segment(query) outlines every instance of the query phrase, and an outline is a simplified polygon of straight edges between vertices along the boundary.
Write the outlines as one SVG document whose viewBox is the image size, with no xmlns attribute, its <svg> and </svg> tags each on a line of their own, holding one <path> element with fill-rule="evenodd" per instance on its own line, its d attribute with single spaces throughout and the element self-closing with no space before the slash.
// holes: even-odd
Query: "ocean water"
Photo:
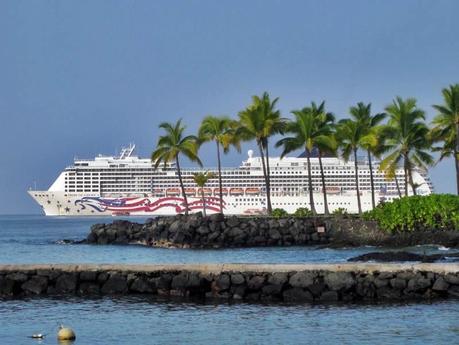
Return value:
<svg viewBox="0 0 459 345">
<path fill-rule="evenodd" d="M 73 344 L 201 344 L 205 343 L 218 344 L 459 344 L 459 300 L 437 301 L 431 303 L 296 305 L 273 304 L 225 303 L 218 304 L 189 301 L 129 296 L 130 297 L 84 299 L 76 297 L 60 298 L 0 299 L 0 344 L 57 344 L 56 336 L 58 323 L 70 326 L 76 331 L 77 339 Z M 85 238 L 91 225 L 96 222 L 111 222 L 114 218 L 49 218 L 41 216 L 0 216 L 0 263 L 173 263 L 222 262 L 279 263 L 329 262 L 342 262 L 353 256 L 380 249 L 375 248 L 327 249 L 297 247 L 218 250 L 197 250 L 155 249 L 138 246 L 102 246 L 61 244 L 63 239 L 79 240 Z M 408 249 L 419 252 L 445 252 L 446 248 L 427 246 Z M 34 333 L 47 333 L 44 340 L 38 341 L 28 337 Z"/>
<path fill-rule="evenodd" d="M 319 263 L 336 262 L 344 262 L 349 258 L 369 252 L 383 250 L 372 247 L 333 249 L 314 247 L 282 247 L 205 250 L 189 249 L 172 249 L 152 248 L 131 245 L 127 246 L 113 245 L 105 246 L 78 244 L 63 244 L 63 240 L 82 240 L 86 237 L 92 224 L 113 222 L 114 218 L 67 218 L 36 216 L 0 216 L 0 264 L 6 263 L 156 263 L 300 263 L 315 262 Z M 446 248 L 434 246 L 406 248 L 412 252 L 424 253 L 444 253 Z M 131 220 L 143 222 L 145 218 L 131 218 Z"/>
<path fill-rule="evenodd" d="M 60 299 L 37 298 L 28 300 L 13 300 L 0 302 L 0 344 L 56 344 L 57 325 L 62 323 L 73 328 L 77 336 L 74 345 L 138 344 L 332 344 L 459 344 L 459 302 L 446 302 L 402 304 L 368 305 L 274 305 L 252 304 L 208 304 L 139 298 L 122 298 L 80 299 L 76 298 Z M 39 342 L 27 337 L 36 332 L 47 334 L 44 340 Z"/>
</svg>

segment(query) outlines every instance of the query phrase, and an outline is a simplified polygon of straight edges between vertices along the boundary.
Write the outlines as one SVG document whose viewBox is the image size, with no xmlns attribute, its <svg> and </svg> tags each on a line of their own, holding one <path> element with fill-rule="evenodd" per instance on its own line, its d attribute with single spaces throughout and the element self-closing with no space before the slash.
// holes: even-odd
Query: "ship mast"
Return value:
<svg viewBox="0 0 459 345">
<path fill-rule="evenodd" d="M 118 159 L 122 160 L 123 159 L 127 158 L 131 156 L 135 148 L 135 144 L 130 143 L 128 147 L 126 147 L 122 148 L 120 155 Z"/>
</svg>

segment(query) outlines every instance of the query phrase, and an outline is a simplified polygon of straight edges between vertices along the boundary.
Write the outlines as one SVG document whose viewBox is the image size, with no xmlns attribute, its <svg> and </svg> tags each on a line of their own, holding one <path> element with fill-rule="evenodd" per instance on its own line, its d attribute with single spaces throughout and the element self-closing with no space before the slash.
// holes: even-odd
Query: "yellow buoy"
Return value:
<svg viewBox="0 0 459 345">
<path fill-rule="evenodd" d="M 58 340 L 75 340 L 76 338 L 75 332 L 70 328 L 66 327 L 60 326 L 60 328 L 57 336 Z"/>
</svg>

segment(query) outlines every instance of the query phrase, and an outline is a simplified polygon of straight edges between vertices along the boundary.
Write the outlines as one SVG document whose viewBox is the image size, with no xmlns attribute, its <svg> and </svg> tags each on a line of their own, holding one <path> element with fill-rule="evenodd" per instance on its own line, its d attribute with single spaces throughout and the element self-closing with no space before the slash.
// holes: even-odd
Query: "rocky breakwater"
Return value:
<svg viewBox="0 0 459 345">
<path fill-rule="evenodd" d="M 327 216 L 298 218 L 291 216 L 279 219 L 267 217 L 249 217 L 227 216 L 216 214 L 204 217 L 200 214 L 193 214 L 189 216 L 181 215 L 155 218 L 147 220 L 144 224 L 122 220 L 117 220 L 108 224 L 94 224 L 85 242 L 93 244 L 138 244 L 156 247 L 185 248 L 211 248 L 277 246 L 304 245 L 325 245 L 333 247 L 363 246 L 367 245 L 374 246 L 403 247 L 430 244 L 435 244 L 453 248 L 459 248 L 459 231 L 430 231 L 425 229 L 411 232 L 390 233 L 381 229 L 375 221 L 369 221 L 357 217 Z"/>
<path fill-rule="evenodd" d="M 99 224 L 93 225 L 87 239 L 87 243 L 98 244 L 139 244 L 157 247 L 194 248 L 250 247 L 269 246 L 279 246 L 325 244 L 329 243 L 333 225 L 330 219 L 316 218 L 297 218 L 291 217 L 278 219 L 263 217 L 239 217 L 233 216 L 225 217 L 219 213 L 205 217 L 199 214 L 188 216 L 160 217 L 147 220 L 145 224 L 141 224 L 127 221 L 115 221 L 110 224 Z"/>
<path fill-rule="evenodd" d="M 224 301 L 229 300 L 287 302 L 346 302 L 363 300 L 370 301 L 402 300 L 459 297 L 459 264 L 358 264 L 286 265 L 226 264 L 224 265 L 6 265 L 0 266 L 0 297 L 15 298 L 34 295 L 56 295 L 60 296 L 77 295 L 125 295 L 129 294 L 203 299 Z"/>
</svg>

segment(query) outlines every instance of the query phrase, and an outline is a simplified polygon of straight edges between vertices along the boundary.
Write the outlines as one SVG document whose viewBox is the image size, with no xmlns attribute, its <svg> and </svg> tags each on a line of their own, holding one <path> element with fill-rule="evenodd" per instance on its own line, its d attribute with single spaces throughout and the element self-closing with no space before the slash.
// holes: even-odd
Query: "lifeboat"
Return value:
<svg viewBox="0 0 459 345">
<path fill-rule="evenodd" d="M 212 189 L 210 188 L 200 188 L 198 189 L 198 193 L 200 196 L 203 192 L 204 195 L 208 196 L 212 195 Z"/>
<path fill-rule="evenodd" d="M 185 194 L 188 196 L 195 196 L 196 192 L 197 191 L 193 188 L 185 188 Z"/>
<path fill-rule="evenodd" d="M 231 188 L 229 192 L 231 194 L 229 195 L 235 196 L 239 196 L 244 195 L 244 190 L 241 188 Z"/>
<path fill-rule="evenodd" d="M 247 196 L 248 195 L 259 195 L 260 193 L 260 188 L 246 188 L 245 192 Z"/>
<path fill-rule="evenodd" d="M 215 196 L 219 196 L 220 194 L 220 189 L 218 188 L 214 188 L 214 194 Z M 222 193 L 223 195 L 227 195 L 228 193 L 228 189 L 226 188 L 222 188 Z"/>
<path fill-rule="evenodd" d="M 164 190 L 162 189 L 153 189 L 152 194 L 154 195 L 163 196 L 164 194 Z"/>
<path fill-rule="evenodd" d="M 166 189 L 166 195 L 169 196 L 177 196 L 181 194 L 181 193 L 179 188 L 170 188 Z"/>
<path fill-rule="evenodd" d="M 266 213 L 266 211 L 259 209 L 251 208 L 253 209 L 248 209 L 244 210 L 243 214 L 248 215 L 262 215 Z"/>
<path fill-rule="evenodd" d="M 325 190 L 327 194 L 340 194 L 341 192 L 341 187 L 333 186 L 329 187 L 326 187 Z M 323 192 L 323 189 L 322 190 Z"/>
</svg>

